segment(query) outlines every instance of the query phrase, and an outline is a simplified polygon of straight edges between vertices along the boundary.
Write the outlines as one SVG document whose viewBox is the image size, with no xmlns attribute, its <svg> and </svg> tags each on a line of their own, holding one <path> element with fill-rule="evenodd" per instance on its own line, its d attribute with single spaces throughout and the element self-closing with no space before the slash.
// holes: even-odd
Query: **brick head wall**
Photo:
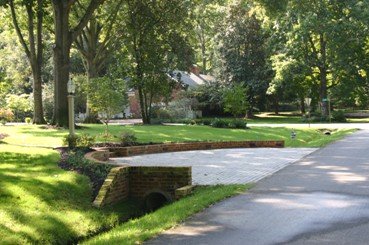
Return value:
<svg viewBox="0 0 369 245">
<path fill-rule="evenodd" d="M 140 199 L 144 199 L 147 195 L 153 192 L 157 192 L 159 189 L 167 198 L 169 197 L 171 201 L 175 199 L 175 189 L 192 184 L 192 174 L 191 167 L 130 167 L 129 181 L 130 183 L 130 196 L 134 198 Z"/>
<path fill-rule="evenodd" d="M 143 201 L 147 195 L 155 192 L 163 195 L 170 201 L 175 200 L 175 190 L 183 186 L 191 185 L 192 181 L 192 171 L 191 167 L 132 167 L 126 166 L 112 169 L 100 190 L 93 204 L 97 207 L 102 207 L 111 204 L 113 204 L 123 199 L 130 197 Z"/>
</svg>

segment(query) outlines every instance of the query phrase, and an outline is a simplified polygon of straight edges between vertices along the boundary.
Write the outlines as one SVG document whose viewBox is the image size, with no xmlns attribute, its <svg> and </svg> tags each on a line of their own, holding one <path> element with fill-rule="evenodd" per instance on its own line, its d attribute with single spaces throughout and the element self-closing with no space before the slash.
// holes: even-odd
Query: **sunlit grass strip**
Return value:
<svg viewBox="0 0 369 245">
<path fill-rule="evenodd" d="M 224 186 L 198 187 L 192 195 L 170 205 L 164 207 L 152 213 L 146 215 L 140 218 L 129 221 L 117 227 L 110 231 L 97 236 L 92 239 L 85 242 L 84 244 L 140 244 L 146 240 L 150 239 L 164 231 L 177 225 L 193 214 L 197 213 L 215 203 L 232 196 L 242 193 L 248 189 L 251 185 L 228 185 Z"/>
</svg>

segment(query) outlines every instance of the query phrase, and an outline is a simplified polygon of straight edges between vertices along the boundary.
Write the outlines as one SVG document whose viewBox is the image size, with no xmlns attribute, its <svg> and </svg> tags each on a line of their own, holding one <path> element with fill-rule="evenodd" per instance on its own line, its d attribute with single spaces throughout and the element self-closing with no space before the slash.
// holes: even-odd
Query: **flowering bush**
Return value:
<svg viewBox="0 0 369 245">
<path fill-rule="evenodd" d="M 14 114 L 10 109 L 6 109 L 0 108 L 0 120 L 1 124 L 5 125 L 7 123 L 5 122 L 9 122 L 13 120 L 14 120 Z"/>
</svg>

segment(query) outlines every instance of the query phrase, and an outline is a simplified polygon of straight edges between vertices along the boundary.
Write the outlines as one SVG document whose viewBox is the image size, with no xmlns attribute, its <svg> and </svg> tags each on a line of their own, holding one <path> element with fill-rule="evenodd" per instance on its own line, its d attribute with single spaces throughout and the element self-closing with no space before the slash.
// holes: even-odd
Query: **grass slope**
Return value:
<svg viewBox="0 0 369 245">
<path fill-rule="evenodd" d="M 164 207 L 154 212 L 137 219 L 132 220 L 121 225 L 110 231 L 97 236 L 82 244 L 139 244 L 157 235 L 166 230 L 175 226 L 193 214 L 199 212 L 212 204 L 229 197 L 242 193 L 251 186 L 247 185 L 229 185 L 227 186 L 223 186 L 201 187 L 195 190 L 194 194 L 170 205 Z"/>
<path fill-rule="evenodd" d="M 88 178 L 74 173 L 61 170 L 57 165 L 59 154 L 54 150 L 37 147 L 25 147 L 12 145 L 0 142 L 0 244 L 65 244 L 75 242 L 80 238 L 85 237 L 116 225 L 121 217 L 126 215 L 127 210 L 101 210 L 91 207 L 91 188 Z M 5 142 L 36 144 L 42 143 L 47 144 L 56 143 L 61 139 L 54 139 L 47 137 L 45 143 L 36 136 L 20 134 L 27 138 L 27 142 L 22 142 L 23 137 L 13 139 L 12 133 L 14 129 L 6 132 L 9 136 Z M 0 131 L 4 132 L 4 127 L 0 127 Z M 19 136 L 19 132 L 15 135 Z"/>
</svg>

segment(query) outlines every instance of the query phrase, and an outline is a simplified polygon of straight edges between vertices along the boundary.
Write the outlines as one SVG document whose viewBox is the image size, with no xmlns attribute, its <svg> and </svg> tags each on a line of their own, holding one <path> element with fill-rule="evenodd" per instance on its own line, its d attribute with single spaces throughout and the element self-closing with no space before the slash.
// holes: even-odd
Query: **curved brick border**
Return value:
<svg viewBox="0 0 369 245">
<path fill-rule="evenodd" d="M 284 141 L 232 141 L 230 142 L 199 142 L 177 143 L 169 143 L 149 145 L 138 146 L 124 147 L 109 147 L 95 148 L 96 151 L 88 153 L 85 156 L 87 159 L 98 162 L 104 162 L 108 161 L 110 157 L 125 157 L 129 156 L 149 154 L 171 152 L 175 152 L 197 150 L 221 149 L 234 148 L 263 148 L 261 147 L 270 148 L 284 148 Z"/>
</svg>

